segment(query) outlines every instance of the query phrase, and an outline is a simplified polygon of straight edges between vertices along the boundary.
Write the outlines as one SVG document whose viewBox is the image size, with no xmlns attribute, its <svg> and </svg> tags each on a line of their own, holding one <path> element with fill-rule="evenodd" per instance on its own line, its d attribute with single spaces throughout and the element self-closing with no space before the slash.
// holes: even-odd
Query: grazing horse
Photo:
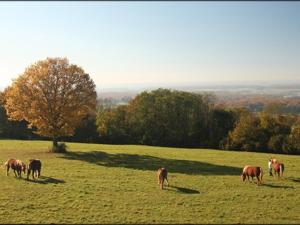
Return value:
<svg viewBox="0 0 300 225">
<path fill-rule="evenodd" d="M 271 176 L 273 176 L 272 169 L 274 164 L 279 163 L 279 161 L 278 160 L 274 158 L 270 158 L 268 162 L 268 168 L 270 177 Z"/>
<path fill-rule="evenodd" d="M 41 171 L 41 167 L 42 165 L 40 160 L 38 159 L 30 159 L 29 161 L 27 173 L 27 181 L 29 178 L 29 176 L 32 171 L 32 178 L 35 179 L 35 177 L 39 178 L 40 176 Z"/>
<path fill-rule="evenodd" d="M 284 164 L 282 163 L 278 163 L 280 162 L 272 164 L 275 172 L 275 178 L 277 173 L 278 180 L 280 177 L 283 177 L 284 168 Z"/>
<path fill-rule="evenodd" d="M 159 168 L 157 172 L 158 184 L 159 184 L 161 189 L 163 189 L 164 181 L 165 179 L 167 183 L 167 186 L 169 186 L 169 183 L 167 179 L 167 175 L 168 173 L 166 169 L 164 168 Z"/>
<path fill-rule="evenodd" d="M 7 170 L 6 175 L 7 173 L 7 177 L 9 175 L 8 173 L 10 168 L 12 168 L 14 171 L 15 176 L 17 177 L 17 176 L 21 177 L 21 172 L 23 171 L 25 175 L 26 171 L 26 166 L 21 160 L 15 159 L 10 159 L 6 161 L 4 165 L 5 166 Z M 16 172 L 17 170 L 17 174 Z"/>
<path fill-rule="evenodd" d="M 256 183 L 258 184 L 262 182 L 263 172 L 262 168 L 260 167 L 255 167 L 248 165 L 243 168 L 242 177 L 241 175 L 243 182 L 244 180 L 245 182 L 246 176 L 249 182 L 249 176 L 251 176 L 253 182 L 253 177 L 256 177 L 258 182 Z"/>
</svg>

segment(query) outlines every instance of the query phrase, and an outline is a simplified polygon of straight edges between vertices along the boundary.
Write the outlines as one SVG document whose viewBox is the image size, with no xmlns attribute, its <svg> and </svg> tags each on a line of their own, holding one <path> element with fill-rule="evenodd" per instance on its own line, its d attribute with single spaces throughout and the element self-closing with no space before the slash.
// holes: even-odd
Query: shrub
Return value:
<svg viewBox="0 0 300 225">
<path fill-rule="evenodd" d="M 57 145 L 53 145 L 50 149 L 49 152 L 60 153 L 66 153 L 67 151 L 67 145 L 64 143 L 57 143 Z"/>
</svg>

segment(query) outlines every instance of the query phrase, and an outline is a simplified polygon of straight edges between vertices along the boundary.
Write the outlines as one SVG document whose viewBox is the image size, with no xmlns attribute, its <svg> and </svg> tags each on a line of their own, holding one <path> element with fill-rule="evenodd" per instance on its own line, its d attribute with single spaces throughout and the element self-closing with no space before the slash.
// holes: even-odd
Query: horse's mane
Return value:
<svg viewBox="0 0 300 225">
<path fill-rule="evenodd" d="M 17 159 L 18 160 L 15 160 L 17 164 L 22 166 L 23 162 L 21 160 Z"/>
<path fill-rule="evenodd" d="M 252 166 L 248 165 L 246 165 L 243 169 L 243 173 L 245 173 L 247 168 Z"/>
</svg>

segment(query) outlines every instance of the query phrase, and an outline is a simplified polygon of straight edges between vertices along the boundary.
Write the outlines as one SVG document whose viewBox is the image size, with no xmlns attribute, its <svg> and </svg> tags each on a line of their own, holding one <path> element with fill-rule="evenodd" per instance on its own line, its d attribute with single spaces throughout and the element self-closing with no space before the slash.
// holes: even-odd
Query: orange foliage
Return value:
<svg viewBox="0 0 300 225">
<path fill-rule="evenodd" d="M 37 129 L 36 133 L 40 135 L 55 138 L 62 136 L 70 136 L 74 134 L 74 130 L 80 123 L 84 116 L 91 111 L 95 110 L 96 104 L 96 97 L 95 84 L 85 72 L 81 68 L 76 65 L 70 64 L 66 58 L 48 58 L 45 60 L 39 61 L 25 69 L 25 72 L 18 77 L 4 92 L 5 98 L 5 106 L 9 119 L 14 120 L 27 120 L 29 128 L 36 127 Z"/>
</svg>

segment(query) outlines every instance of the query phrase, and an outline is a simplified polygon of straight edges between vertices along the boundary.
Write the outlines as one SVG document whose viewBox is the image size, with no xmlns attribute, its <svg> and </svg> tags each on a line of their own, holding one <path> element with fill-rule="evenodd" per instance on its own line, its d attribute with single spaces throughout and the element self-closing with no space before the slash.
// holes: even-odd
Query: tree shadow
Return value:
<svg viewBox="0 0 300 225">
<path fill-rule="evenodd" d="M 282 188 L 286 189 L 290 188 L 294 189 L 294 187 L 292 186 L 283 185 L 279 185 L 269 184 L 263 183 L 262 186 L 265 186 L 273 188 Z"/>
<path fill-rule="evenodd" d="M 291 181 L 300 183 L 300 178 L 289 177 L 285 178 Z"/>
<path fill-rule="evenodd" d="M 56 184 L 65 183 L 65 181 L 61 179 L 51 178 L 53 177 L 40 176 L 38 179 L 34 179 L 34 181 L 31 177 L 28 181 L 26 178 L 26 181 L 33 182 L 33 183 L 46 184 Z"/>
<path fill-rule="evenodd" d="M 171 159 L 160 158 L 152 156 L 147 155 L 127 154 L 109 154 L 104 152 L 96 151 L 92 151 L 88 152 L 68 152 L 64 154 L 61 158 L 72 160 L 78 160 L 83 161 L 94 164 L 109 167 L 120 167 L 141 170 L 146 170 L 157 171 L 157 169 L 162 167 L 166 168 L 169 172 L 174 173 L 179 173 L 193 175 L 199 174 L 202 175 L 240 175 L 242 172 L 242 168 L 229 166 L 217 165 L 204 162 L 196 161 L 183 160 Z"/>
<path fill-rule="evenodd" d="M 201 193 L 197 190 L 187 188 L 181 187 L 171 185 L 168 187 L 175 188 L 176 190 L 176 191 L 181 193 L 188 194 L 199 194 Z"/>
</svg>

